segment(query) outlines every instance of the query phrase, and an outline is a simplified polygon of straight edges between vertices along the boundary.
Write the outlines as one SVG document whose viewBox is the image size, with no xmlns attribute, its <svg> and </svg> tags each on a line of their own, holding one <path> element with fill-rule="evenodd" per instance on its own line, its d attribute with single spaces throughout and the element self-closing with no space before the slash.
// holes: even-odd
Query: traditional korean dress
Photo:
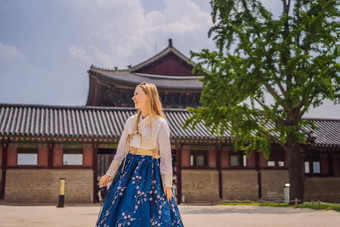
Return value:
<svg viewBox="0 0 340 227">
<path fill-rule="evenodd" d="M 163 191 L 163 187 L 172 187 L 172 167 L 170 137 L 170 129 L 165 119 L 160 117 L 154 117 L 151 124 L 147 115 L 143 120 L 141 116 L 138 126 L 138 132 L 135 128 L 137 115 L 132 115 L 125 124 L 123 132 L 118 145 L 116 154 L 106 174 L 111 176 L 118 174 L 109 190 L 101 212 L 96 225 L 97 227 L 130 226 L 146 227 L 147 226 L 183 226 L 178 207 L 175 198 L 173 188 L 171 189 L 173 193 L 172 199 L 168 202 Z"/>
</svg>

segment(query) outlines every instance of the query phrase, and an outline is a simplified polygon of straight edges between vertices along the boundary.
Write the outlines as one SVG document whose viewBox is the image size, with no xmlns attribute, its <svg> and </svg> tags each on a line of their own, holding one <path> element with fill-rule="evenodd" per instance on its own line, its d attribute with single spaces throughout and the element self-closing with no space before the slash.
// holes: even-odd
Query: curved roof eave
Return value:
<svg viewBox="0 0 340 227">
<path fill-rule="evenodd" d="M 203 77 L 179 77 L 173 76 L 153 75 L 149 74 L 133 73 L 126 71 L 105 71 L 93 69 L 89 71 L 89 75 L 93 75 L 103 82 L 111 85 L 115 85 L 118 83 L 134 88 L 137 85 L 142 82 L 146 82 L 153 83 L 157 86 L 158 89 L 177 90 L 196 91 L 201 91 L 203 87 L 203 83 L 199 79 Z"/>
</svg>

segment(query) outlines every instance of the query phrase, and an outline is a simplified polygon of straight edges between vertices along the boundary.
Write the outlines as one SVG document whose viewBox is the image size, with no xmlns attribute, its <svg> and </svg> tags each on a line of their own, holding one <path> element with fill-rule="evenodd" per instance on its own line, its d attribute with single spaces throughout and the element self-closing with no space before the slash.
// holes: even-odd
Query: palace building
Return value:
<svg viewBox="0 0 340 227">
<path fill-rule="evenodd" d="M 288 181 L 287 155 L 279 145 L 273 143 L 270 157 L 267 161 L 261 152 L 255 152 L 248 158 L 241 152 L 233 150 L 233 141 L 228 131 L 223 142 L 219 136 L 212 135 L 202 122 L 194 128 L 181 128 L 190 114 L 185 107 L 198 107 L 202 87 L 201 76 L 192 72 L 194 65 L 189 59 L 176 49 L 169 39 L 169 46 L 153 57 L 135 66 L 129 66 L 125 69 L 103 69 L 92 65 L 88 71 L 90 86 L 86 106 L 60 106 L 46 105 L 0 104 L 0 197 L 7 202 L 36 203 L 57 203 L 59 192 L 59 178 L 66 178 L 65 203 L 79 203 L 98 202 L 98 181 L 108 168 L 113 158 L 124 124 L 128 117 L 136 113 L 131 100 L 136 85 L 142 82 L 153 82 L 158 88 L 171 131 L 171 138 L 174 173 L 173 182 L 178 202 L 193 203 L 199 202 L 214 203 L 223 200 L 268 200 L 272 194 L 282 195 L 284 186 Z M 305 200 L 319 200 L 333 202 L 340 202 L 340 119 L 307 119 L 314 122 L 318 129 L 306 135 L 308 143 L 304 145 L 303 159 L 301 163 L 304 167 Z M 312 131 L 308 127 L 305 131 Z"/>
<path fill-rule="evenodd" d="M 202 83 L 198 79 L 202 77 L 192 73 L 194 63 L 188 63 L 189 59 L 172 46 L 172 42 L 170 38 L 168 48 L 167 48 L 155 56 L 133 67 L 122 70 L 117 69 L 111 70 L 106 70 L 92 66 L 88 72 L 90 77 L 90 87 L 88 95 L 87 106 L 133 107 L 133 102 L 131 101 L 136 85 L 142 82 L 148 82 L 153 83 L 157 86 L 162 102 L 164 108 L 179 108 L 194 107 L 199 105 L 199 100 L 202 87 Z"/>
</svg>

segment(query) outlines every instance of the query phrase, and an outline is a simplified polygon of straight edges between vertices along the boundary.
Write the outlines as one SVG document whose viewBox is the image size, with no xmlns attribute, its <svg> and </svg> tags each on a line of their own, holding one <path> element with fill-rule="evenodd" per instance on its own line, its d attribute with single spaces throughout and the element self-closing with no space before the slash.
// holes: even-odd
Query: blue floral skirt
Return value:
<svg viewBox="0 0 340 227">
<path fill-rule="evenodd" d="M 162 181 L 160 171 L 160 159 L 156 159 L 151 156 L 145 155 L 139 155 L 128 153 L 126 157 L 126 161 L 124 169 L 121 165 L 117 176 L 112 183 L 96 224 L 97 227 L 112 227 L 135 226 L 141 227 L 154 226 L 183 226 L 178 207 L 175 198 L 173 189 L 172 188 L 173 196 L 169 203 L 163 191 Z"/>
</svg>

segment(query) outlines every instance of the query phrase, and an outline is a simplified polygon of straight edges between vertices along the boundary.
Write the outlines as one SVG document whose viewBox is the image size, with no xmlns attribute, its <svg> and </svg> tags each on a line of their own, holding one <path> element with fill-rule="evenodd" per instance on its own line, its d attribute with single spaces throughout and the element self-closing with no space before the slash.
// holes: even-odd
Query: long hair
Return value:
<svg viewBox="0 0 340 227">
<path fill-rule="evenodd" d="M 153 83 L 148 83 L 144 82 L 137 85 L 138 86 L 143 90 L 146 95 L 148 99 L 147 103 L 149 112 L 150 131 L 150 135 L 151 135 L 152 121 L 154 117 L 160 117 L 164 118 L 164 115 L 162 110 L 162 106 L 157 88 L 156 87 Z M 141 114 L 142 114 L 140 110 L 138 110 L 137 119 L 135 127 L 136 131 L 138 131 L 138 127 L 139 121 Z"/>
</svg>

